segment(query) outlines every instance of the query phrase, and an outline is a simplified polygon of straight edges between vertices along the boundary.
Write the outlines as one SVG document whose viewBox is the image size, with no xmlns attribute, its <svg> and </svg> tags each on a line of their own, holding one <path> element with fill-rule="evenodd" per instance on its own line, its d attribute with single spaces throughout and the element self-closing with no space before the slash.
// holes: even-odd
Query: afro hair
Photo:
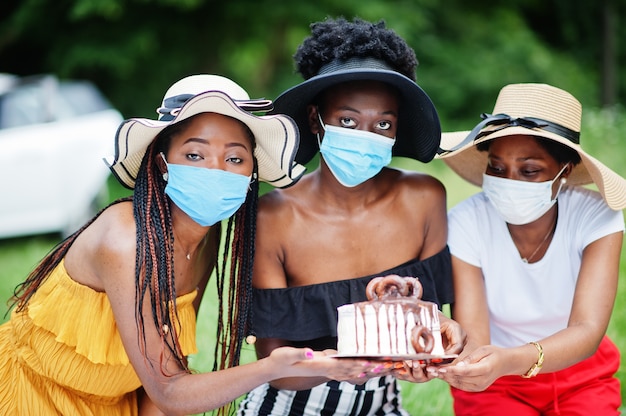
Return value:
<svg viewBox="0 0 626 416">
<path fill-rule="evenodd" d="M 323 21 L 311 24 L 311 33 L 298 48 L 294 56 L 296 69 L 306 80 L 317 75 L 321 67 L 335 60 L 346 60 L 353 57 L 371 57 L 385 61 L 391 68 L 415 81 L 415 70 L 418 64 L 414 50 L 398 35 L 393 30 L 385 28 L 385 23 L 382 19 L 377 23 L 371 23 L 359 18 L 354 18 L 352 23 L 341 17 L 336 19 L 328 18 Z"/>
</svg>

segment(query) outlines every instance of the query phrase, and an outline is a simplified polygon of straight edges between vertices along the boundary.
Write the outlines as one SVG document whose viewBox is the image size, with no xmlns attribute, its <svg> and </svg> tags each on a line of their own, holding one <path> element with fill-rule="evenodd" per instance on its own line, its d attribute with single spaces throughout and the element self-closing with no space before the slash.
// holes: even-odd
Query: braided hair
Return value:
<svg viewBox="0 0 626 416">
<path fill-rule="evenodd" d="M 415 81 L 415 70 L 418 64 L 414 50 L 398 35 L 392 30 L 386 28 L 383 19 L 376 23 L 371 23 L 359 18 L 354 18 L 352 23 L 342 17 L 335 19 L 328 18 L 323 21 L 311 24 L 311 33 L 298 48 L 294 56 L 297 71 L 307 80 L 319 73 L 320 68 L 334 60 L 346 60 L 353 57 L 372 57 L 384 61 L 398 72 Z"/>
<path fill-rule="evenodd" d="M 155 325 L 160 335 L 163 347 L 168 349 L 185 371 L 190 372 L 175 329 L 180 327 L 175 303 L 176 293 L 174 278 L 174 237 L 170 207 L 165 191 L 166 183 L 155 161 L 160 152 L 166 152 L 173 137 L 188 124 L 191 118 L 171 125 L 162 130 L 148 147 L 137 176 L 133 196 L 114 201 L 102 210 L 81 228 L 55 246 L 42 260 L 25 281 L 18 285 L 14 291 L 13 304 L 20 311 L 26 308 L 29 300 L 50 273 L 62 260 L 77 237 L 109 207 L 120 202 L 132 200 L 137 239 L 135 269 L 135 319 L 141 335 L 140 347 L 145 350 L 146 346 L 143 313 L 144 297 L 149 295 Z M 215 368 L 228 368 L 238 364 L 244 335 L 249 330 L 248 317 L 250 311 L 258 192 L 259 188 L 258 181 L 254 180 L 251 184 L 244 203 L 228 222 L 223 250 L 222 265 L 216 266 L 219 305 L 218 342 L 215 351 Z M 252 133 L 244 124 L 254 149 L 255 141 Z M 221 227 L 219 223 L 212 227 L 219 237 Z M 255 159 L 253 177 L 257 177 L 257 167 Z M 160 362 L 162 374 L 166 362 Z M 208 254 L 217 259 L 218 252 Z"/>
</svg>

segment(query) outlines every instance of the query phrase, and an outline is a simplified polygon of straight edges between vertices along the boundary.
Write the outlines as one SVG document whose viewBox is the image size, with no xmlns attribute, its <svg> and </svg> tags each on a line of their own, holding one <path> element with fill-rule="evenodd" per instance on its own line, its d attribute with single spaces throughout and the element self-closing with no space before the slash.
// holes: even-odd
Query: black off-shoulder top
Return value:
<svg viewBox="0 0 626 416">
<path fill-rule="evenodd" d="M 365 290 L 369 281 L 374 277 L 394 274 L 419 278 L 423 288 L 422 299 L 436 303 L 439 307 L 454 302 L 451 269 L 450 249 L 446 246 L 442 251 L 433 256 L 422 261 L 415 259 L 385 271 L 368 276 L 357 278 L 304 286 L 272 289 L 253 289 L 252 330 L 258 338 L 278 338 L 290 341 L 297 346 L 308 346 L 315 349 L 326 348 L 336 348 L 337 307 L 346 304 L 367 301 Z"/>
</svg>

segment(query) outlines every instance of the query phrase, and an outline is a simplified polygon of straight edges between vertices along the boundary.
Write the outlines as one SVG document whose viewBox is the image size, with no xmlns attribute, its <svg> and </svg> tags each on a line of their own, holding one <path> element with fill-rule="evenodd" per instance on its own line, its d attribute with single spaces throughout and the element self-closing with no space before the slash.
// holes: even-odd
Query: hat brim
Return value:
<svg viewBox="0 0 626 416">
<path fill-rule="evenodd" d="M 515 126 L 499 130 L 444 155 L 436 157 L 441 159 L 456 173 L 464 179 L 476 186 L 482 186 L 483 175 L 487 166 L 487 152 L 479 151 L 475 145 L 497 138 L 514 135 L 528 135 L 551 140 L 558 142 L 574 150 L 580 155 L 582 163 L 577 164 L 568 177 L 568 185 L 582 185 L 594 183 L 611 209 L 618 210 L 626 208 L 626 180 L 599 161 L 584 151 L 581 146 L 570 141 L 557 134 L 537 129 L 530 129 L 519 126 Z M 453 149 L 466 138 L 470 131 L 442 132 L 441 148 L 446 149 Z"/>
<path fill-rule="evenodd" d="M 274 102 L 274 108 L 270 114 L 286 114 L 292 117 L 300 127 L 301 135 L 300 146 L 296 155 L 296 162 L 303 164 L 309 162 L 319 150 L 316 136 L 310 130 L 308 119 L 307 108 L 319 93 L 336 84 L 353 81 L 380 81 L 395 87 L 400 94 L 399 119 L 396 141 L 392 151 L 392 155 L 411 158 L 423 162 L 428 162 L 432 160 L 439 146 L 441 135 L 440 123 L 436 109 L 429 97 L 413 80 L 395 71 L 379 69 L 348 69 L 315 76 L 285 91 Z"/>
<path fill-rule="evenodd" d="M 216 113 L 231 117 L 244 123 L 252 132 L 256 140 L 255 156 L 257 160 L 259 179 L 277 187 L 286 187 L 292 184 L 303 175 L 305 167 L 293 163 L 299 143 L 299 130 L 291 118 L 283 115 L 257 116 L 239 108 L 228 95 L 220 91 L 207 91 L 193 97 L 186 102 L 172 121 L 162 121 L 140 118 L 127 119 L 119 126 L 115 139 L 115 154 L 112 160 L 104 159 L 114 175 L 122 184 L 130 189 L 134 188 L 135 182 L 142 160 L 149 145 L 162 130 L 171 124 L 179 122 L 201 113 Z"/>
</svg>

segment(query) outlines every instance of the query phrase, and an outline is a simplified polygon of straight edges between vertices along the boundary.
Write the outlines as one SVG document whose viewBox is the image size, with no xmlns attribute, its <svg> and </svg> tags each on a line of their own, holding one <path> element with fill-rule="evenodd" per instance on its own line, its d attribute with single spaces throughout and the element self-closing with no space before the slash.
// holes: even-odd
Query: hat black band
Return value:
<svg viewBox="0 0 626 416">
<path fill-rule="evenodd" d="M 192 94 L 181 94 L 174 96 L 165 98 L 162 106 L 157 109 L 157 113 L 160 115 L 159 120 L 162 121 L 171 121 L 175 118 L 182 107 L 186 104 L 188 100 L 195 96 Z M 273 103 L 271 100 L 261 99 L 241 100 L 233 100 L 234 103 L 241 109 L 248 112 L 259 111 L 267 112 L 273 108 Z"/>
<path fill-rule="evenodd" d="M 451 149 L 445 149 L 439 148 L 437 154 L 441 156 L 457 150 L 474 141 L 498 131 L 506 128 L 519 126 L 529 129 L 541 129 L 558 135 L 570 141 L 575 144 L 579 144 L 580 133 L 567 128 L 559 124 L 542 119 L 531 117 L 513 118 L 505 114 L 498 114 L 494 115 L 483 113 L 481 117 L 483 121 L 476 125 L 463 141 Z M 487 126 L 498 126 L 494 130 L 480 131 Z"/>
</svg>

